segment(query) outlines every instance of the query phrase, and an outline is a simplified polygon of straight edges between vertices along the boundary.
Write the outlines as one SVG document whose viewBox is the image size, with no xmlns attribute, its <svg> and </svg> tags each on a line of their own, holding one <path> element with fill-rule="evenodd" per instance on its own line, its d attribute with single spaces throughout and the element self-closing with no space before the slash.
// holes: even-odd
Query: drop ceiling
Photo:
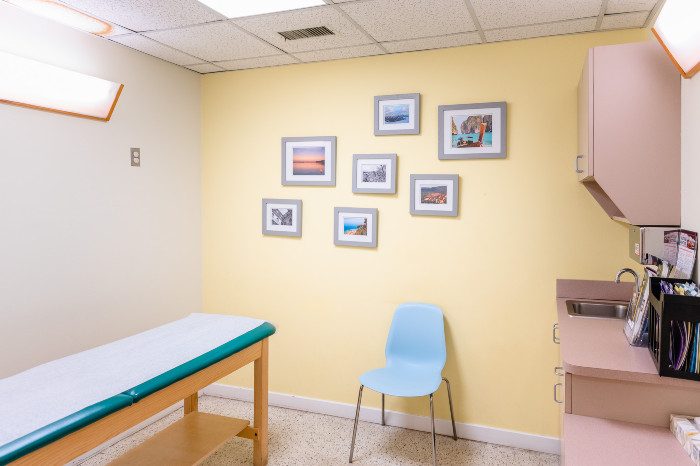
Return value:
<svg viewBox="0 0 700 466">
<path fill-rule="evenodd" d="M 66 5 L 112 24 L 114 29 L 106 39 L 184 67 L 201 74 L 404 52 L 604 30 L 648 27 L 665 0 L 325 0 L 326 5 L 296 10 L 230 19 L 194 0 L 62 0 Z M 334 34 L 287 41 L 278 32 L 322 26 L 328 28 Z"/>
</svg>

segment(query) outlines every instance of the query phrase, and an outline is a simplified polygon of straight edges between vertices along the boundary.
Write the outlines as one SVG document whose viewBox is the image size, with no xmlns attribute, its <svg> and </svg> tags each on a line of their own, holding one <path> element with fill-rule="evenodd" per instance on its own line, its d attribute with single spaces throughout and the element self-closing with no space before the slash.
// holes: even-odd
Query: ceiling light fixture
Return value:
<svg viewBox="0 0 700 466">
<path fill-rule="evenodd" d="M 297 9 L 323 5 L 327 4 L 321 0 L 257 0 L 253 1 L 231 0 L 198 0 L 202 3 L 206 5 L 229 18 L 236 18 Z"/>
<path fill-rule="evenodd" d="M 62 4 L 51 0 L 3 0 L 8 3 L 24 9 L 40 16 L 60 22 L 72 27 L 86 31 L 96 35 L 108 35 L 113 29 L 112 25 Z"/>
<path fill-rule="evenodd" d="M 700 0 L 667 0 L 658 17 L 652 31 L 680 71 L 684 78 L 690 78 L 700 70 L 700 29 L 698 25 L 700 21 Z"/>
<path fill-rule="evenodd" d="M 120 84 L 6 53 L 0 51 L 0 101 L 17 105 L 105 121 L 109 121 L 124 86 Z"/>
</svg>

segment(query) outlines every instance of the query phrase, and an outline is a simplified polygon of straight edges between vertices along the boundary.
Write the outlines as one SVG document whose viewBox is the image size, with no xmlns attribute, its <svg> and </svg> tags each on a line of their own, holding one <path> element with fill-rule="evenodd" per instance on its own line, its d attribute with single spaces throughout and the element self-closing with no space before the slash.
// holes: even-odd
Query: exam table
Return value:
<svg viewBox="0 0 700 466">
<path fill-rule="evenodd" d="M 22 464 L 60 465 L 72 460 L 183 399 L 185 417 L 116 460 L 113 464 L 197 464 L 236 435 L 254 441 L 254 465 L 267 464 L 268 339 L 277 330 L 269 322 L 245 317 L 196 313 L 185 318 L 130 337 L 41 365 L 0 381 L 0 464 Z M 252 427 L 248 421 L 198 412 L 198 391 L 253 361 L 254 363 L 254 418 Z"/>
</svg>

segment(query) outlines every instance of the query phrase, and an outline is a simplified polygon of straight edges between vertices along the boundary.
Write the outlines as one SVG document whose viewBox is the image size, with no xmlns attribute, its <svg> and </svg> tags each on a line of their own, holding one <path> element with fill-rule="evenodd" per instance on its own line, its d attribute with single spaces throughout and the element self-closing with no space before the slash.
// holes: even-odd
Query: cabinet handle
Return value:
<svg viewBox="0 0 700 466">
<path fill-rule="evenodd" d="M 560 404 L 564 402 L 562 401 L 560 401 L 557 397 L 557 387 L 559 386 L 563 386 L 563 383 L 557 383 L 555 384 L 554 385 L 554 400 L 555 402 Z"/>
<path fill-rule="evenodd" d="M 557 337 L 558 323 L 555 323 L 553 326 L 552 336 L 554 344 L 560 344 L 560 340 L 558 336 Z"/>
<path fill-rule="evenodd" d="M 581 174 L 579 173 L 583 173 L 583 170 L 579 169 L 578 164 L 579 159 L 584 157 L 582 156 L 584 155 L 577 155 L 575 159 L 575 172 Z"/>
<path fill-rule="evenodd" d="M 558 366 L 554 368 L 554 374 L 558 376 L 562 377 L 565 375 L 564 370 L 564 368 L 560 366 Z"/>
</svg>

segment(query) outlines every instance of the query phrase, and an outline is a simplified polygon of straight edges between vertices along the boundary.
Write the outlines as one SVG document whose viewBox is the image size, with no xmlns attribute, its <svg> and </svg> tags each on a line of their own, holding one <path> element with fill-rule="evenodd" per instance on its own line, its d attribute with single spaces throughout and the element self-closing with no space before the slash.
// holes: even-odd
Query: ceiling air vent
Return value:
<svg viewBox="0 0 700 466">
<path fill-rule="evenodd" d="M 330 35 L 335 35 L 331 30 L 324 26 L 319 26 L 321 27 L 316 27 L 301 29 L 278 32 L 286 40 L 295 40 L 314 37 L 318 37 Z"/>
</svg>

